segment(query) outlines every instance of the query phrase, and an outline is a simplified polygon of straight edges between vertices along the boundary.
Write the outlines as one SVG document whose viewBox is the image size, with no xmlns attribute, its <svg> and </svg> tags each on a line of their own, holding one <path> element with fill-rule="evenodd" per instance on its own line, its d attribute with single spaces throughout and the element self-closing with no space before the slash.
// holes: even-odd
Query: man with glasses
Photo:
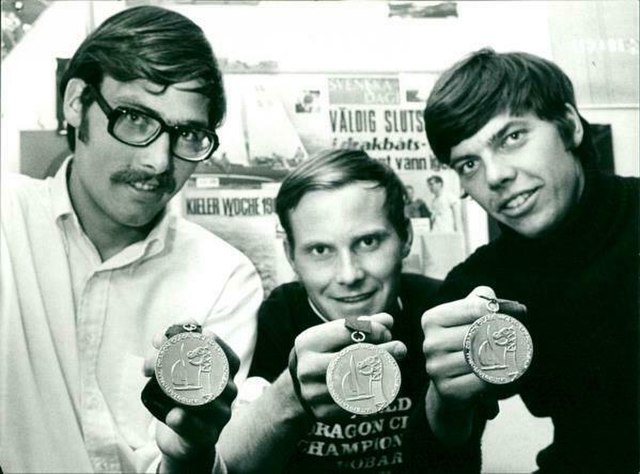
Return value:
<svg viewBox="0 0 640 474">
<path fill-rule="evenodd" d="M 228 419 L 237 388 L 231 379 L 219 398 L 197 413 L 176 407 L 154 428 L 153 418 L 139 400 L 147 379 L 142 374 L 143 361 L 152 350 L 152 337 L 174 323 L 191 320 L 215 335 L 230 361 L 231 378 L 241 364 L 235 381 L 246 376 L 256 333 L 256 311 L 262 299 L 261 281 L 246 256 L 207 231 L 169 212 L 167 202 L 180 190 L 199 162 L 208 159 L 219 145 L 216 131 L 226 110 L 221 75 L 210 46 L 201 29 L 182 15 L 160 8 L 147 6 L 128 9 L 110 18 L 84 41 L 69 63 L 61 85 L 70 148 L 74 152 L 54 177 L 43 181 L 21 176 L 5 176 L 2 184 L 0 360 L 0 460 L 6 472 L 171 472 L 209 472 L 222 467 L 215 455 L 216 438 Z"/>
<path fill-rule="evenodd" d="M 88 84 L 89 90 L 94 96 L 98 104 L 108 119 L 108 132 L 115 138 L 123 143 L 137 147 L 146 147 L 154 141 L 165 131 L 169 134 L 172 153 L 179 158 L 191 162 L 197 162 L 205 160 L 216 150 L 219 145 L 217 134 L 212 130 L 194 125 L 168 125 L 152 110 L 144 111 L 129 107 L 119 106 L 113 109 L 95 86 Z"/>
</svg>

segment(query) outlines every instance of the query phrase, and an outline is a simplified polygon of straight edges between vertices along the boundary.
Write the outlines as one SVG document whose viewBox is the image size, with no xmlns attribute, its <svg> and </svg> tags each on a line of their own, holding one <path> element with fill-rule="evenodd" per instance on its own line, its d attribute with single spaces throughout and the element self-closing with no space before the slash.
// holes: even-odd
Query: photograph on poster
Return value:
<svg viewBox="0 0 640 474">
<path fill-rule="evenodd" d="M 320 90 L 304 90 L 295 105 L 295 113 L 316 113 L 321 110 L 318 104 L 320 94 Z"/>
</svg>

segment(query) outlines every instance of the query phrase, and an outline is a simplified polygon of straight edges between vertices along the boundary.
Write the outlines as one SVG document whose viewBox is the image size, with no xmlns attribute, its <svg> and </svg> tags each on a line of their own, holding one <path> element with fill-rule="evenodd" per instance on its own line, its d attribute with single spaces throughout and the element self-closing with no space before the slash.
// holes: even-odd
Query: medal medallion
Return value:
<svg viewBox="0 0 640 474">
<path fill-rule="evenodd" d="M 326 375 L 326 381 L 329 392 L 334 401 L 340 406 L 351 413 L 359 415 L 367 415 L 376 413 L 382 410 L 395 400 L 401 385 L 401 373 L 398 365 L 394 358 L 386 351 L 375 345 L 363 342 L 370 328 L 370 322 L 348 318 L 345 322 L 346 327 L 354 330 L 351 336 L 355 343 L 341 350 L 329 364 Z"/>
<path fill-rule="evenodd" d="M 229 365 L 226 357 L 220 345 L 212 338 L 197 332 L 182 332 L 169 338 L 161 347 L 156 360 L 155 373 L 157 381 L 164 392 L 175 401 L 183 405 L 192 406 L 198 406 L 203 405 L 213 400 L 222 393 L 229 380 Z"/>
<path fill-rule="evenodd" d="M 531 337 L 525 326 L 515 318 L 507 315 L 498 313 L 499 306 L 496 300 L 490 300 L 487 306 L 490 313 L 480 318 L 474 322 L 466 333 L 463 344 L 463 351 L 467 362 L 475 374 L 481 379 L 493 384 L 507 384 L 521 377 L 527 370 L 531 362 L 533 354 L 533 345 Z"/>
</svg>

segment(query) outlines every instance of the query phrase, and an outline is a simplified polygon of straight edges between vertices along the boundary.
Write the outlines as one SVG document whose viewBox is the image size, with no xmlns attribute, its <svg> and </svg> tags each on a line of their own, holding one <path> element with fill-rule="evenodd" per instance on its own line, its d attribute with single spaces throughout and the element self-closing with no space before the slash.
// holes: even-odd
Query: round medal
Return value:
<svg viewBox="0 0 640 474">
<path fill-rule="evenodd" d="M 198 406 L 203 405 L 213 400 L 222 393 L 227 384 L 229 377 L 229 365 L 226 357 L 220 345 L 212 338 L 197 332 L 183 332 L 169 338 L 160 348 L 156 361 L 155 372 L 158 383 L 164 392 L 175 401 L 181 404 L 191 406 Z"/>
<path fill-rule="evenodd" d="M 330 363 L 327 370 L 326 379 L 328 390 L 333 399 L 339 406 L 352 413 L 360 415 L 366 415 L 379 412 L 389 405 L 397 396 L 401 383 L 401 374 L 397 362 L 389 353 L 372 344 L 364 343 L 357 343 L 342 349 Z"/>
<path fill-rule="evenodd" d="M 528 331 L 522 323 L 513 317 L 495 312 L 491 312 L 475 321 L 466 333 L 463 344 L 463 351 L 467 362 L 475 374 L 483 380 L 495 384 L 504 384 L 512 382 L 524 374 L 531 362 L 533 354 L 533 345 L 531 337 Z"/>
</svg>

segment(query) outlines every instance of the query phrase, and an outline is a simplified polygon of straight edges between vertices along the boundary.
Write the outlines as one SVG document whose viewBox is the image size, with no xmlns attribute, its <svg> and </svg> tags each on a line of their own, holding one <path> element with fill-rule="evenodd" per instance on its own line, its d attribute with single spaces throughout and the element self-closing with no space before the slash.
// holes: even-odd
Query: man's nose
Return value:
<svg viewBox="0 0 640 474">
<path fill-rule="evenodd" d="M 345 251 L 340 254 L 337 260 L 336 278 L 338 283 L 344 285 L 353 285 L 364 278 L 364 272 L 360 264 L 358 257 L 350 251 Z"/>
<path fill-rule="evenodd" d="M 486 181 L 490 189 L 497 189 L 514 179 L 517 173 L 516 168 L 508 162 L 508 158 L 495 154 L 487 154 L 483 158 Z"/>
<path fill-rule="evenodd" d="M 169 133 L 162 132 L 154 141 L 145 147 L 139 149 L 137 156 L 137 164 L 142 168 L 155 174 L 159 174 L 163 173 L 171 168 L 173 158 L 171 150 L 171 139 Z"/>
</svg>

